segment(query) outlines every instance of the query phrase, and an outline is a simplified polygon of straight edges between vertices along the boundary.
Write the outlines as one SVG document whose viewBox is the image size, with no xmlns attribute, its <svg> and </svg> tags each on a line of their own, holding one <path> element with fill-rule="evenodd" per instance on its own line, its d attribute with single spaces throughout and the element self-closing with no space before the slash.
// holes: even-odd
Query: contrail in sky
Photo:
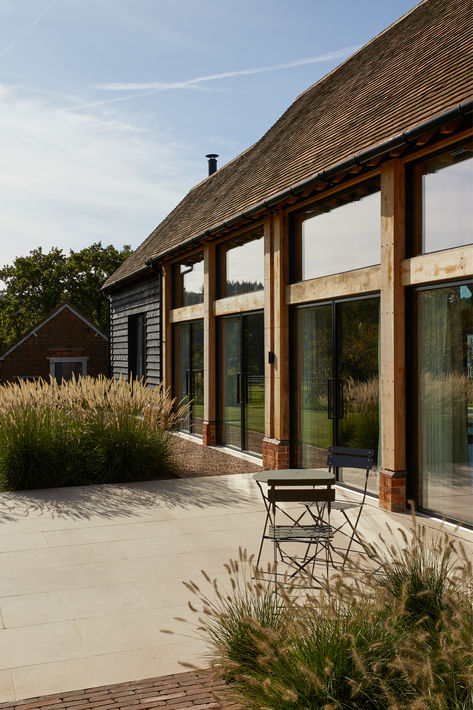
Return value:
<svg viewBox="0 0 473 710">
<path fill-rule="evenodd" d="M 334 59 L 339 59 L 351 54 L 360 48 L 360 44 L 316 56 L 270 66 L 219 73 L 176 82 L 143 82 L 121 83 L 110 83 L 97 85 L 96 88 L 111 91 L 130 91 L 151 90 L 155 92 L 177 89 L 193 88 L 197 85 L 206 82 L 246 75 L 251 75 L 295 67 L 313 63 L 328 61 Z"/>
<path fill-rule="evenodd" d="M 53 0 L 30 24 L 25 27 L 18 37 L 5 48 L 0 52 L 0 58 L 6 55 L 18 42 L 21 38 L 32 30 L 53 8 L 59 0 Z"/>
</svg>

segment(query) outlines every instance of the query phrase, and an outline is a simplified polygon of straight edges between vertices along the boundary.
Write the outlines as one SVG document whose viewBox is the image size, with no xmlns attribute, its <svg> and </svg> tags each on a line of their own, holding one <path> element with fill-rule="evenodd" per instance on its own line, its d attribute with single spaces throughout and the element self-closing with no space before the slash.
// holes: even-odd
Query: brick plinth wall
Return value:
<svg viewBox="0 0 473 710">
<path fill-rule="evenodd" d="M 290 467 L 290 456 L 289 441 L 282 441 L 274 439 L 264 438 L 262 444 L 262 450 L 263 468 L 268 470 L 279 469 L 285 469 Z"/>
<path fill-rule="evenodd" d="M 403 512 L 406 508 L 406 471 L 394 471 L 384 470 L 380 472 L 379 485 L 379 504 L 382 509 L 393 512 Z"/>
<path fill-rule="evenodd" d="M 217 428 L 215 422 L 208 421 L 204 421 L 202 425 L 202 437 L 204 446 L 214 446 L 217 442 L 216 430 Z"/>
</svg>

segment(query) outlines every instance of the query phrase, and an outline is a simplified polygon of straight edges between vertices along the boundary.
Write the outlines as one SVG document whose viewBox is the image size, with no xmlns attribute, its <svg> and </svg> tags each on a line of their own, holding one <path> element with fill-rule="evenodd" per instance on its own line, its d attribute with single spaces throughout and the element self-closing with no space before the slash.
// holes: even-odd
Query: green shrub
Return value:
<svg viewBox="0 0 473 710">
<path fill-rule="evenodd" d="M 53 487 L 67 484 L 74 473 L 74 469 L 83 466 L 85 457 L 81 455 L 82 451 L 80 444 L 77 422 L 57 411 L 49 409 L 41 410 L 25 410 L 14 413 L 9 413 L 0 419 L 0 483 L 2 488 L 8 490 Z"/>
<path fill-rule="evenodd" d="M 59 385 L 53 381 L 22 382 L 0 386 L 0 488 L 10 490 L 146 480 L 172 476 L 174 468 L 173 451 L 167 428 L 172 428 L 186 412 L 185 407 L 177 407 L 163 387 L 148 388 L 143 382 L 131 382 L 100 377 L 72 380 Z"/>
<path fill-rule="evenodd" d="M 105 419 L 94 417 L 90 419 L 87 434 L 95 461 L 93 482 L 105 483 L 147 480 L 172 476 L 175 468 L 171 439 L 167 433 L 158 428 L 151 428 L 138 416 L 120 415 Z"/>
</svg>

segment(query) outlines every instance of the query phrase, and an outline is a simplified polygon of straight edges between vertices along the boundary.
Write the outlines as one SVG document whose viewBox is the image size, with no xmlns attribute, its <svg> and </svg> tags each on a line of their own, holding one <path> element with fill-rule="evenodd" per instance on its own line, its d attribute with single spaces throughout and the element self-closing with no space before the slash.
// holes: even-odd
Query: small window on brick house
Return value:
<svg viewBox="0 0 473 710">
<path fill-rule="evenodd" d="M 145 314 L 142 313 L 128 316 L 128 367 L 129 377 L 133 379 L 140 379 L 146 377 L 146 333 Z"/>
<path fill-rule="evenodd" d="M 59 384 L 64 380 L 78 379 L 79 376 L 85 376 L 87 373 L 87 358 L 63 357 L 51 358 L 50 359 L 50 374 Z"/>
</svg>

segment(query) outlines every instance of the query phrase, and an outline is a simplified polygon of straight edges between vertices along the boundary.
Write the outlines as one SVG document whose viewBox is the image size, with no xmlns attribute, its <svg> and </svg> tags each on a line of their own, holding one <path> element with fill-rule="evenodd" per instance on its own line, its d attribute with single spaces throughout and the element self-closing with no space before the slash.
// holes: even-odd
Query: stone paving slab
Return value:
<svg viewBox="0 0 473 710">
<path fill-rule="evenodd" d="M 91 486 L 0 494 L 0 702 L 15 703 L 21 699 L 133 681 L 145 677 L 161 677 L 181 672 L 183 661 L 202 669 L 208 667 L 205 645 L 195 630 L 196 617 L 186 608 L 190 596 L 182 582 L 191 579 L 200 583 L 202 569 L 225 584 L 227 577 L 223 564 L 237 557 L 239 545 L 252 553 L 258 550 L 264 519 L 264 505 L 251 473 L 113 485 Z M 386 535 L 386 523 L 405 529 L 412 523 L 408 514 L 387 514 L 379 509 L 377 500 L 368 499 L 361 521 L 361 532 L 373 542 L 381 531 Z M 469 552 L 473 551 L 473 532 L 448 528 L 467 545 Z M 440 521 L 421 517 L 418 521 L 433 531 L 440 526 Z M 175 617 L 186 617 L 195 624 L 181 624 Z M 337 497 L 357 495 L 337 489 Z M 174 635 L 164 634 L 163 629 L 174 631 Z"/>
<path fill-rule="evenodd" d="M 191 671 L 162 677 L 105 686 L 32 698 L 12 703 L 0 703 L 0 710 L 153 710 L 157 708 L 200 710 L 238 710 L 238 706 L 230 702 L 216 700 L 226 688 L 222 682 L 213 680 L 207 671 Z"/>
</svg>

